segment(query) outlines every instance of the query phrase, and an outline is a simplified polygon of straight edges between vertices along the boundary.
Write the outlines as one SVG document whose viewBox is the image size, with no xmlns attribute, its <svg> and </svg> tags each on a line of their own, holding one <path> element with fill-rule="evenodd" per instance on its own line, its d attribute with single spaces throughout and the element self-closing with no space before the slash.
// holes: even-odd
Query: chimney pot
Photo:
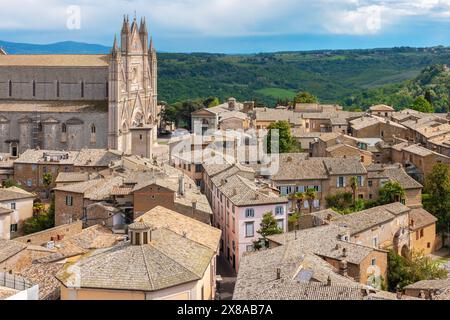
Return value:
<svg viewBox="0 0 450 320">
<path fill-rule="evenodd" d="M 327 281 L 327 286 L 331 286 L 331 282 L 332 284 L 331 280 L 331 276 L 328 276 Z"/>
</svg>

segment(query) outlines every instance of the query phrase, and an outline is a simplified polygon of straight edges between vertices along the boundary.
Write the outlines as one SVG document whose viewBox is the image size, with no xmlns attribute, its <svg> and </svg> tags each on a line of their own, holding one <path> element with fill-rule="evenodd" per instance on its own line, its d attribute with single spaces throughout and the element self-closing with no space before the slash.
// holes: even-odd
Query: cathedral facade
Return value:
<svg viewBox="0 0 450 320">
<path fill-rule="evenodd" d="M 129 17 L 125 16 L 119 41 L 116 37 L 109 55 L 9 55 L 3 50 L 0 54 L 0 153 L 11 153 L 14 157 L 30 148 L 37 148 L 55 150 L 79 150 L 83 148 L 108 148 L 122 151 L 126 154 L 133 154 L 150 157 L 157 138 L 158 117 L 157 98 L 157 58 L 152 39 L 149 41 L 146 20 L 142 19 L 139 24 L 135 18 L 130 22 Z"/>
</svg>

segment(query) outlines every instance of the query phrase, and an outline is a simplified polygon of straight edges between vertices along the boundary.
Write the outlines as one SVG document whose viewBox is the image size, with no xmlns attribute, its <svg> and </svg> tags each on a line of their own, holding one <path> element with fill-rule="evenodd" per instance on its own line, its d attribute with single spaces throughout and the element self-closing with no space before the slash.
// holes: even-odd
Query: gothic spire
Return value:
<svg viewBox="0 0 450 320">
<path fill-rule="evenodd" d="M 124 15 L 124 17 L 122 31 L 123 34 L 128 34 L 130 30 L 129 22 L 128 17 L 128 16 Z"/>
<path fill-rule="evenodd" d="M 137 31 L 137 25 L 136 16 L 134 16 L 133 21 L 131 27 L 131 33 L 133 33 L 136 29 Z"/>
<path fill-rule="evenodd" d="M 139 32 L 142 34 L 147 34 L 148 32 L 146 22 L 145 16 L 144 18 L 141 18 L 141 20 Z"/>
<path fill-rule="evenodd" d="M 116 36 L 115 34 L 114 39 L 113 45 L 112 52 L 115 53 L 119 52 L 119 49 L 117 41 L 117 34 Z"/>
</svg>

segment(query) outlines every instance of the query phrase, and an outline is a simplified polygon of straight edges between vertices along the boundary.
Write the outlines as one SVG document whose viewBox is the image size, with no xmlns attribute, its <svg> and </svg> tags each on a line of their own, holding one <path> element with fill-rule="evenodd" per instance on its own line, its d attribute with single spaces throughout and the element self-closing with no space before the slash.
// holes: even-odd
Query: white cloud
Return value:
<svg viewBox="0 0 450 320">
<path fill-rule="evenodd" d="M 0 0 L 0 30 L 50 30 L 62 32 L 66 28 L 68 16 L 66 10 L 69 5 L 81 5 L 82 29 L 110 34 L 118 31 L 120 21 L 123 13 L 133 13 L 135 9 L 139 16 L 147 16 L 152 29 L 167 36 L 183 36 L 184 34 L 202 36 L 232 36 L 278 34 L 325 33 L 359 35 L 380 33 L 388 27 L 400 22 L 405 18 L 416 17 L 432 20 L 440 19 L 447 20 L 450 15 L 450 0 L 318 0 L 314 1 L 288 0 L 135 0 L 121 0 L 117 1 L 99 0 L 19 0 Z"/>
</svg>

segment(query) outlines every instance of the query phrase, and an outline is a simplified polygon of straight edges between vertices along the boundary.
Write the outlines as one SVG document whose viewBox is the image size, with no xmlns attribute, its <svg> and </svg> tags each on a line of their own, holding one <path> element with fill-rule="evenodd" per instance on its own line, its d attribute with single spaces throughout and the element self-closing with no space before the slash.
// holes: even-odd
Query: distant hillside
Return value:
<svg viewBox="0 0 450 320">
<path fill-rule="evenodd" d="M 159 100 L 171 103 L 192 99 L 216 96 L 222 101 L 233 95 L 239 100 L 254 100 L 267 105 L 275 105 L 278 100 L 291 100 L 298 91 L 307 91 L 317 96 L 322 103 L 338 103 L 351 107 L 368 107 L 372 102 L 377 103 L 388 101 L 397 108 L 408 106 L 413 96 L 424 94 L 418 86 L 413 81 L 424 69 L 434 65 L 450 64 L 450 47 L 440 47 L 428 48 L 401 48 L 358 50 L 326 50 L 302 52 L 287 52 L 233 55 L 200 53 L 170 53 L 158 52 Z M 63 42 L 47 45 L 18 44 L 0 41 L 0 46 L 4 47 L 9 54 L 62 54 L 67 53 L 91 54 L 108 53 L 110 48 L 100 45 L 71 42 Z M 448 78 L 435 77 L 428 85 L 435 86 Z M 438 88 L 434 101 L 446 95 Z M 433 103 L 440 108 L 443 102 Z M 417 77 L 417 81 L 427 81 L 426 77 L 422 80 Z"/>
<path fill-rule="evenodd" d="M 297 91 L 307 91 L 317 96 L 322 103 L 339 103 L 355 106 L 351 98 L 365 91 L 390 85 L 399 85 L 418 76 L 423 69 L 431 65 L 450 63 L 450 47 L 420 48 L 395 48 L 389 49 L 294 52 L 267 53 L 251 55 L 231 55 L 198 53 L 190 54 L 159 54 L 159 98 L 170 103 L 177 101 L 202 97 L 216 96 L 223 100 L 232 95 L 240 100 L 254 99 L 265 104 L 274 105 L 278 99 L 291 99 Z"/>
<path fill-rule="evenodd" d="M 0 39 L 0 47 L 4 48 L 8 54 L 105 54 L 109 52 L 110 48 L 101 45 L 93 44 L 89 44 L 77 42 L 68 41 L 55 43 L 51 44 L 41 45 L 35 44 L 17 43 L 2 41 Z"/>
<path fill-rule="evenodd" d="M 426 98 L 433 106 L 436 112 L 447 112 L 450 102 L 450 70 L 447 65 L 437 64 L 425 68 L 418 76 L 411 80 L 405 81 L 399 84 L 394 84 L 386 85 L 381 87 L 364 90 L 345 99 L 344 104 L 350 106 L 366 108 L 376 103 L 383 103 L 395 106 L 398 109 L 409 107 L 417 97 L 422 96 Z"/>
</svg>

